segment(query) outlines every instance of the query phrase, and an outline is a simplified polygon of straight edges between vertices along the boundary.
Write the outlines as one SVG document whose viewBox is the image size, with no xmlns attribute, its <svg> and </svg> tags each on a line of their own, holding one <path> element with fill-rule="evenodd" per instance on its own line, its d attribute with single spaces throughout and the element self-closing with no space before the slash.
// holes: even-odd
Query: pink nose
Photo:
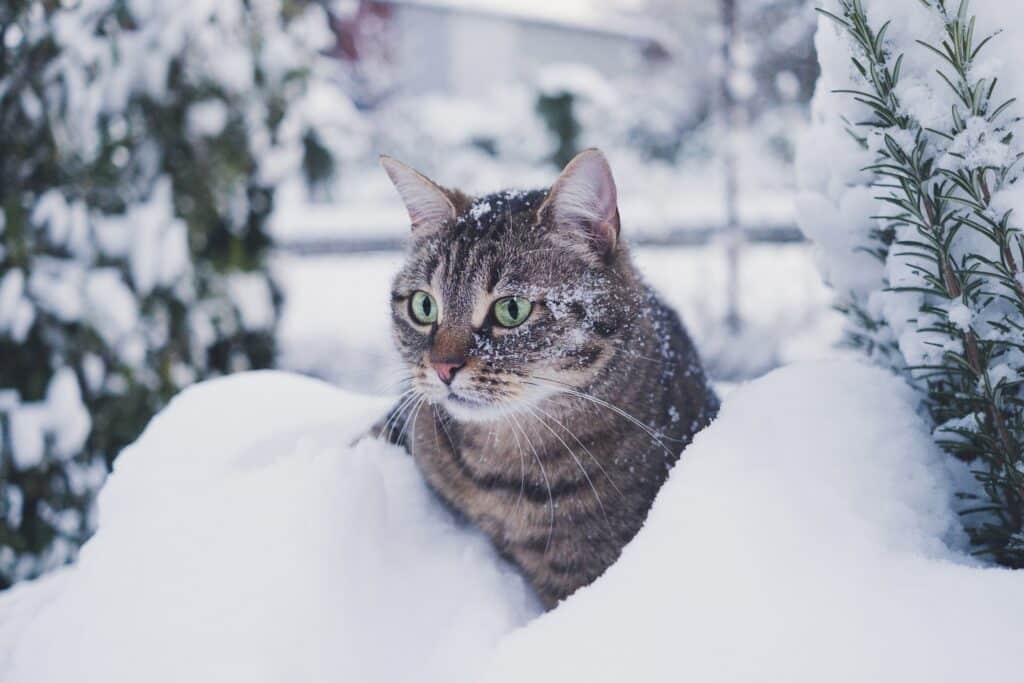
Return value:
<svg viewBox="0 0 1024 683">
<path fill-rule="evenodd" d="M 437 362 L 431 362 L 432 366 L 443 383 L 450 384 L 453 379 L 455 374 L 465 363 Z"/>
</svg>

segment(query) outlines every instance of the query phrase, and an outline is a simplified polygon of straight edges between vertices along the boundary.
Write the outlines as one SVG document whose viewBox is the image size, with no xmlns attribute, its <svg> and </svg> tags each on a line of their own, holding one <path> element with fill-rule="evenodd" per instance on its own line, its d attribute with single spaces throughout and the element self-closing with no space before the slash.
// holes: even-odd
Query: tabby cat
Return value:
<svg viewBox="0 0 1024 683">
<path fill-rule="evenodd" d="M 394 280 L 391 298 L 394 338 L 408 371 L 408 390 L 374 433 L 409 450 L 430 486 L 445 503 L 484 531 L 503 555 L 520 569 L 548 609 L 604 572 L 641 527 L 654 498 L 681 450 L 715 415 L 719 405 L 679 318 L 643 283 L 620 236 L 615 183 L 604 155 L 592 148 L 574 158 L 549 190 L 500 192 L 477 198 L 441 187 L 409 167 L 385 156 L 381 161 L 407 207 L 413 228 L 408 257 Z"/>
</svg>

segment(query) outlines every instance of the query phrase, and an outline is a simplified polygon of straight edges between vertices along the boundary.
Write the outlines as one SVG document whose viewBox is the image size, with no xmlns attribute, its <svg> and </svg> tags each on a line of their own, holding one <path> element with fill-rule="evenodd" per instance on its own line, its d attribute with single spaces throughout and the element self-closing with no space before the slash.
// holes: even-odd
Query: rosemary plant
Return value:
<svg viewBox="0 0 1024 683">
<path fill-rule="evenodd" d="M 840 91 L 863 105 L 867 114 L 863 121 L 847 122 L 847 128 L 862 145 L 875 149 L 876 160 L 869 168 L 885 210 L 864 249 L 884 262 L 889 278 L 887 292 L 914 300 L 916 312 L 910 320 L 877 320 L 855 302 L 844 309 L 852 321 L 851 342 L 872 352 L 872 357 L 904 373 L 923 394 L 925 406 L 934 422 L 936 442 L 953 456 L 968 462 L 981 487 L 962 494 L 964 520 L 978 552 L 1009 566 L 1024 567 L 1024 267 L 1024 238 L 1011 212 L 997 210 L 992 196 L 1019 179 L 1021 154 L 1015 151 L 1014 130 L 1020 119 L 1012 114 L 1014 100 L 997 98 L 998 79 L 973 76 L 972 66 L 994 36 L 976 36 L 976 19 L 965 0 L 954 11 L 945 0 L 920 0 L 926 11 L 936 13 L 946 28 L 940 44 L 917 41 L 917 47 L 937 62 L 937 72 L 952 94 L 950 124 L 944 129 L 923 126 L 901 102 L 897 91 L 906 54 L 897 54 L 887 36 L 890 22 L 872 24 L 860 0 L 838 0 L 838 11 L 818 10 L 836 22 L 852 39 L 852 61 L 864 84 L 858 89 Z M 928 353 L 908 353 L 889 327 L 907 327 Z"/>
</svg>

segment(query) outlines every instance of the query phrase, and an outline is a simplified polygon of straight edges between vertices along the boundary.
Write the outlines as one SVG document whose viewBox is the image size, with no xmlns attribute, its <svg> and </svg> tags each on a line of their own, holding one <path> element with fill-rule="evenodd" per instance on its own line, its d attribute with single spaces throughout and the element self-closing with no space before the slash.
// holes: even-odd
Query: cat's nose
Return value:
<svg viewBox="0 0 1024 683">
<path fill-rule="evenodd" d="M 452 382 L 457 371 L 465 365 L 464 361 L 455 363 L 451 362 L 439 362 L 431 361 L 431 365 L 435 370 L 438 376 L 446 385 Z"/>
<path fill-rule="evenodd" d="M 443 383 L 450 384 L 453 380 L 456 372 L 465 365 L 467 358 L 467 353 L 473 341 L 472 331 L 468 325 L 457 326 L 446 324 L 439 327 L 428 355 L 429 362 Z"/>
</svg>

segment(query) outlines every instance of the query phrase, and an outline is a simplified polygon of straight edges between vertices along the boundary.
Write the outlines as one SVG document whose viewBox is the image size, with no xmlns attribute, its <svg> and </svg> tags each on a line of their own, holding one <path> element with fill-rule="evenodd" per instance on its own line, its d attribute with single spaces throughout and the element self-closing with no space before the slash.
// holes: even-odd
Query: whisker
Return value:
<svg viewBox="0 0 1024 683">
<path fill-rule="evenodd" d="M 417 398 L 418 394 L 413 388 L 406 392 L 404 399 L 400 401 L 398 406 L 386 421 L 381 430 L 382 435 L 386 434 L 387 440 L 391 440 L 398 423 L 405 411 Z"/>
<path fill-rule="evenodd" d="M 456 448 L 455 442 L 447 428 L 445 417 L 442 413 L 438 412 L 437 406 L 432 404 L 435 415 L 443 430 L 450 445 L 453 449 Z"/>
<path fill-rule="evenodd" d="M 544 421 L 543 417 L 538 414 L 528 405 L 523 405 L 534 417 L 539 423 L 543 426 L 561 443 L 585 478 L 593 493 L 611 534 L 612 528 L 606 510 L 599 494 L 592 481 L 591 477 L 573 451 L 563 439 Z"/>
<path fill-rule="evenodd" d="M 387 416 L 387 417 L 380 430 L 380 436 L 385 438 L 390 439 L 391 433 L 389 430 L 389 426 L 396 418 L 402 408 L 405 402 L 413 393 L 413 389 L 410 388 L 400 394 L 396 405 Z"/>
<path fill-rule="evenodd" d="M 635 417 L 617 406 L 587 393 L 578 390 L 560 381 L 536 376 L 529 380 L 523 380 L 524 384 L 533 381 L 537 381 L 558 389 L 563 392 L 576 397 L 589 401 L 614 412 L 630 422 L 642 430 L 666 452 L 671 458 L 677 455 L 668 449 L 661 440 L 664 435 L 659 434 Z M 684 443 L 680 440 L 664 437 L 669 440 Z"/>
<path fill-rule="evenodd" d="M 525 430 L 519 422 L 514 413 L 509 413 L 509 415 L 522 432 L 524 437 L 534 456 L 535 460 L 539 466 L 547 489 L 549 500 L 549 532 L 544 551 L 546 553 L 550 545 L 553 534 L 555 518 L 554 510 L 553 495 L 549 480 L 543 463 Z"/>
<path fill-rule="evenodd" d="M 567 432 L 593 461 L 605 476 L 611 485 L 620 496 L 624 496 L 622 492 L 618 487 L 613 479 L 602 464 L 576 435 L 567 426 L 552 415 L 538 406 L 533 404 L 532 408 L 540 412 L 562 429 Z"/>
<path fill-rule="evenodd" d="M 630 357 L 646 361 L 651 363 L 662 364 L 666 363 L 666 359 L 662 358 L 657 358 L 646 356 L 626 347 L 625 345 L 625 341 L 621 340 L 614 340 L 613 342 L 619 350 L 621 352 L 626 354 Z"/>
<path fill-rule="evenodd" d="M 404 385 L 408 384 L 412 379 L 412 375 L 408 374 L 404 374 L 400 376 L 381 378 L 381 381 L 375 383 L 374 390 L 378 393 L 385 394 L 397 389 Z"/>
<path fill-rule="evenodd" d="M 442 451 L 438 432 L 437 425 L 440 419 L 438 415 L 436 406 L 431 403 L 431 407 L 434 417 L 432 421 L 433 425 L 433 429 L 435 437 L 435 445 L 438 451 Z"/>
<path fill-rule="evenodd" d="M 508 425 L 516 441 L 517 450 L 520 458 L 521 470 L 521 485 L 520 490 L 513 508 L 513 517 L 517 511 L 523 498 L 525 490 L 526 467 L 525 456 L 522 449 L 522 444 L 517 433 L 508 417 L 508 413 L 502 416 L 505 424 Z"/>
<path fill-rule="evenodd" d="M 413 408 L 409 412 L 409 414 L 406 418 L 405 423 L 399 435 L 399 443 L 403 440 L 407 430 L 411 422 L 415 431 L 415 421 L 425 400 L 426 400 L 424 396 L 420 396 Z"/>
</svg>

